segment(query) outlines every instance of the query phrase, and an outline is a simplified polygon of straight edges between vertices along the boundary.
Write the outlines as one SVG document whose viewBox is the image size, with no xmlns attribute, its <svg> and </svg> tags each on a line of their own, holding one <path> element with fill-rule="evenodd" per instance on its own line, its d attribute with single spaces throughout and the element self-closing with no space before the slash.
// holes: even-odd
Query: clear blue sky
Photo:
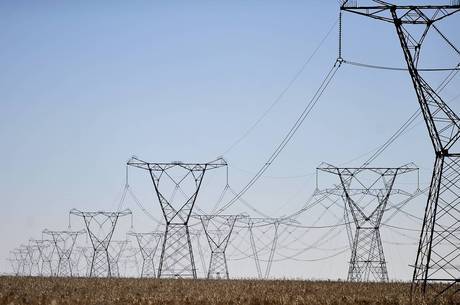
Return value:
<svg viewBox="0 0 460 305">
<path fill-rule="evenodd" d="M 124 183 L 124 164 L 132 154 L 151 161 L 209 161 L 220 155 L 251 126 L 287 85 L 338 18 L 338 1 L 251 1 L 211 2 L 163 1 L 0 1 L 0 131 L 2 168 L 0 172 L 0 190 L 2 210 L 0 217 L 1 244 L 0 259 L 7 258 L 9 250 L 32 237 L 39 238 L 42 228 L 65 228 L 69 209 L 114 209 Z M 359 165 L 370 155 L 364 155 L 384 142 L 418 107 L 408 73 L 363 69 L 345 65 L 340 70 L 323 98 L 283 153 L 267 173 L 244 198 L 272 217 L 297 210 L 314 190 L 314 178 L 310 175 L 323 160 L 338 165 L 362 156 L 348 165 Z M 230 182 L 237 191 L 264 162 L 303 109 L 337 56 L 337 26 L 319 51 L 284 97 L 248 137 L 224 156 L 230 164 Z M 374 64 L 403 66 L 403 59 L 393 26 L 361 17 L 344 15 L 344 58 Z M 419 123 L 374 162 L 380 166 L 395 166 L 413 161 L 421 167 L 421 184 L 428 184 L 434 155 L 423 123 Z M 294 262 L 273 266 L 277 276 L 345 277 L 347 253 L 330 264 L 326 273 L 321 265 L 306 265 L 310 273 L 298 273 Z M 458 58 L 433 32 L 422 55 L 427 67 L 447 67 L 458 63 Z M 414 252 L 394 248 L 387 253 L 395 262 L 389 264 L 390 278 L 408 278 L 407 265 L 413 261 Z M 459 46 L 460 14 L 440 24 L 440 28 Z M 134 185 L 152 213 L 160 213 L 146 184 Z M 443 93 L 447 101 L 460 93 L 458 77 Z M 136 211 L 135 222 L 149 228 L 149 222 L 140 211 Z M 410 208 L 420 217 L 425 203 L 423 199 Z M 435 84 L 446 74 L 426 76 Z M 458 111 L 460 98 L 451 101 L 452 108 Z M 248 211 L 243 205 L 236 205 L 232 212 Z M 312 223 L 317 215 L 305 216 L 305 223 Z M 148 178 L 137 172 L 139 181 Z M 2 260 L 2 272 L 8 268 Z"/>
</svg>

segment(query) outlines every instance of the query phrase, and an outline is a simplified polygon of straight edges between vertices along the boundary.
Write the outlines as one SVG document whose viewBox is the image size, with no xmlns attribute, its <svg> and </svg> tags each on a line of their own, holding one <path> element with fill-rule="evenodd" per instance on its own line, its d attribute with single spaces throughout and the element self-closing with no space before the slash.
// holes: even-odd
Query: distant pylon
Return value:
<svg viewBox="0 0 460 305">
<path fill-rule="evenodd" d="M 48 235 L 52 238 L 54 245 L 55 252 L 58 258 L 58 262 L 56 271 L 54 275 L 61 277 L 70 277 L 74 276 L 72 269 L 72 252 L 78 236 L 85 233 L 85 230 L 77 231 L 71 231 L 67 230 L 59 231 L 54 231 L 46 229 L 43 232 L 44 235 Z"/>
<path fill-rule="evenodd" d="M 353 241 L 348 274 L 348 281 L 373 281 L 388 282 L 388 273 L 380 233 L 380 227 L 383 215 L 387 207 L 391 194 L 397 194 L 411 196 L 412 194 L 393 187 L 397 176 L 403 174 L 418 170 L 413 164 L 409 164 L 395 168 L 373 168 L 369 167 L 351 168 L 339 168 L 323 162 L 318 168 L 318 170 L 337 175 L 339 178 L 339 185 L 335 188 L 327 189 L 326 192 L 343 198 L 346 210 L 351 212 L 355 229 L 354 236 L 350 237 Z"/>
<path fill-rule="evenodd" d="M 34 276 L 40 275 L 40 268 L 41 262 L 39 249 L 37 245 L 32 241 L 34 240 L 30 240 L 28 245 L 24 245 L 24 247 L 27 251 L 27 255 L 29 260 L 29 267 L 30 265 L 29 275 Z"/>
<path fill-rule="evenodd" d="M 128 215 L 132 215 L 132 212 L 128 209 L 121 211 L 112 212 L 102 211 L 90 212 L 92 211 L 80 211 L 72 208 L 69 215 L 74 215 L 82 218 L 86 227 L 86 231 L 92 244 L 93 251 L 89 276 L 92 277 L 111 277 L 116 275 L 116 272 L 112 274 L 112 268 L 113 264 L 110 258 L 109 251 L 110 243 L 119 218 Z"/>
<path fill-rule="evenodd" d="M 290 218 L 252 217 L 246 217 L 240 220 L 245 223 L 249 232 L 249 236 L 252 252 L 252 256 L 256 265 L 257 275 L 259 279 L 267 279 L 269 278 L 274 258 L 278 243 L 278 229 L 281 224 L 286 224 L 288 225 L 297 224 L 296 220 Z M 274 232 L 270 242 L 262 246 L 269 247 L 269 253 L 268 258 L 265 259 L 266 263 L 265 270 L 262 270 L 260 254 L 262 245 L 257 245 L 256 240 L 256 229 L 261 229 L 263 234 L 270 232 Z"/>
<path fill-rule="evenodd" d="M 116 277 L 120 277 L 120 273 L 119 262 L 129 242 L 128 240 L 124 240 L 118 241 L 113 240 L 110 242 L 109 249 L 109 253 L 110 267 L 112 275 L 112 276 Z"/>
<path fill-rule="evenodd" d="M 143 233 L 135 232 L 129 232 L 127 235 L 135 237 L 142 257 L 142 265 L 140 277 L 145 278 L 152 277 L 152 278 L 156 277 L 155 266 L 154 261 L 156 252 L 159 244 L 162 239 L 164 234 L 159 232 L 147 232 Z"/>
<path fill-rule="evenodd" d="M 26 276 L 30 275 L 30 268 L 29 251 L 25 248 L 22 245 L 21 247 L 14 249 L 12 252 L 17 262 L 17 274 L 21 276 Z"/>
<path fill-rule="evenodd" d="M 188 224 L 199 192 L 204 175 L 207 170 L 214 169 L 227 166 L 226 160 L 220 158 L 208 163 L 184 163 L 179 161 L 168 163 L 150 163 L 134 157 L 126 163 L 131 166 L 146 170 L 149 172 L 166 224 L 158 272 L 158 277 L 186 277 L 197 278 L 196 270 L 192 246 Z M 177 199 L 178 195 L 182 198 Z"/>
<path fill-rule="evenodd" d="M 207 276 L 208 279 L 229 279 L 228 267 L 225 252 L 232 234 L 235 223 L 237 219 L 243 217 L 240 215 L 200 215 L 200 219 L 211 251 L 210 261 Z"/>
<path fill-rule="evenodd" d="M 83 262 L 84 268 L 83 266 L 84 271 L 82 274 L 80 271 L 80 275 L 85 275 L 83 276 L 89 277 L 91 269 L 92 258 L 93 256 L 93 251 L 92 247 L 82 246 L 78 246 L 76 249 L 77 260 L 76 260 L 79 267 L 83 257 Z"/>
<path fill-rule="evenodd" d="M 38 276 L 53 276 L 53 269 L 52 262 L 55 249 L 53 240 L 48 240 L 43 239 L 39 240 L 33 240 L 32 242 L 36 244 L 39 254 L 39 267 Z"/>
</svg>

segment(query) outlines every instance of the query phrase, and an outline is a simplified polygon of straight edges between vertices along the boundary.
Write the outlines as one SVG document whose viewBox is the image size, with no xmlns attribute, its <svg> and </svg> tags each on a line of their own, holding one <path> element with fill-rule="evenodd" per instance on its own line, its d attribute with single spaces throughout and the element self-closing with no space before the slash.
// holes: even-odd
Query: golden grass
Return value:
<svg viewBox="0 0 460 305">
<path fill-rule="evenodd" d="M 227 304 L 269 305 L 273 304 L 292 305 L 365 305 L 369 304 L 392 305 L 409 304 L 409 292 L 410 284 L 404 283 L 359 283 L 275 280 L 271 281 L 243 280 L 182 280 L 134 279 L 99 279 L 75 278 L 0 277 L 0 304 L 28 304 L 32 305 L 41 304 L 50 304 L 54 305 L 67 304 L 95 304 L 164 304 L 168 305 Z M 460 304 L 451 298 L 440 299 L 436 304 Z"/>
</svg>

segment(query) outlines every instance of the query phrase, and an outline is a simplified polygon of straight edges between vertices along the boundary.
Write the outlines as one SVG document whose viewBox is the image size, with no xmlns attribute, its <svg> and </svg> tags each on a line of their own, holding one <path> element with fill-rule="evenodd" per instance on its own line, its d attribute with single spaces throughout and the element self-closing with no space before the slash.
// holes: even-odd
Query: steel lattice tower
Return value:
<svg viewBox="0 0 460 305">
<path fill-rule="evenodd" d="M 418 170 L 418 168 L 410 164 L 396 168 L 372 168 L 368 167 L 354 168 L 340 168 L 324 163 L 318 167 L 318 170 L 337 175 L 341 186 L 327 190 L 328 193 L 342 197 L 345 204 L 345 208 L 349 210 L 355 226 L 355 231 L 351 238 L 353 242 L 348 274 L 348 281 L 367 281 L 371 280 L 384 282 L 388 281 L 388 275 L 384 253 L 380 233 L 380 227 L 382 218 L 392 194 L 403 194 L 409 196 L 413 195 L 393 187 L 397 176 L 403 174 Z"/>
<path fill-rule="evenodd" d="M 270 274 L 272 265 L 278 242 L 279 234 L 278 230 L 280 225 L 283 224 L 290 225 L 299 223 L 295 219 L 287 218 L 253 217 L 246 217 L 238 221 L 245 223 L 249 233 L 250 244 L 257 272 L 258 279 L 268 279 Z M 269 256 L 266 260 L 265 272 L 263 273 L 262 267 L 260 261 L 259 255 L 260 249 L 258 249 L 256 244 L 254 232 L 256 228 L 265 229 L 264 234 L 272 230 L 273 230 L 273 237 L 270 242 L 263 245 L 259 245 L 259 247 L 268 248 L 269 246 Z"/>
<path fill-rule="evenodd" d="M 196 278 L 197 276 L 192 247 L 188 223 L 198 195 L 205 172 L 209 170 L 227 166 L 226 160 L 220 158 L 208 163 L 185 163 L 181 162 L 161 163 L 149 163 L 134 157 L 127 164 L 131 166 L 146 170 L 149 172 L 166 224 L 158 272 L 158 277 L 187 277 Z M 182 195 L 183 200 L 177 199 L 177 192 Z M 182 185 L 188 186 L 188 190 L 183 190 Z M 170 187 L 169 193 L 166 189 L 168 182 Z"/>
<path fill-rule="evenodd" d="M 120 217 L 132 215 L 131 211 L 128 209 L 122 211 L 112 212 L 103 211 L 89 212 L 85 212 L 74 209 L 72 209 L 69 215 L 75 215 L 83 218 L 86 228 L 87 233 L 91 242 L 93 248 L 93 252 L 89 277 L 111 277 L 117 274 L 112 272 L 112 268 L 113 264 L 110 257 L 109 250 L 110 243 L 118 221 Z"/>
<path fill-rule="evenodd" d="M 40 263 L 38 275 L 43 276 L 53 276 L 53 273 L 52 260 L 55 250 L 54 244 L 53 240 L 45 240 L 41 239 L 43 240 L 33 240 L 32 242 L 36 244 L 39 254 L 39 261 Z"/>
<path fill-rule="evenodd" d="M 119 261 L 123 254 L 129 242 L 128 240 L 124 240 L 118 241 L 111 240 L 109 247 L 109 254 L 110 268 L 112 276 L 116 277 L 120 277 L 120 274 Z"/>
<path fill-rule="evenodd" d="M 58 263 L 55 275 L 65 277 L 71 276 L 70 277 L 74 276 L 72 269 L 72 252 L 78 236 L 85 233 L 85 231 L 52 231 L 45 229 L 42 234 L 48 235 L 52 238 L 54 245 L 55 252 L 58 257 Z"/>
<path fill-rule="evenodd" d="M 211 252 L 210 262 L 207 274 L 207 279 L 229 279 L 229 275 L 227 262 L 225 252 L 232 234 L 235 223 L 241 216 L 239 215 L 201 215 L 200 218 Z"/>
<path fill-rule="evenodd" d="M 93 248 L 80 246 L 76 248 L 78 257 L 77 259 L 80 263 L 82 256 L 84 259 L 84 271 L 85 269 L 84 275 L 88 277 L 89 277 L 91 269 L 92 257 Z"/>
<path fill-rule="evenodd" d="M 154 260 L 157 249 L 160 242 L 163 238 L 163 233 L 157 232 L 148 232 L 144 233 L 132 232 L 128 232 L 127 235 L 135 237 L 137 241 L 142 258 L 141 278 L 145 278 L 152 277 L 156 277 L 155 267 Z"/>
<path fill-rule="evenodd" d="M 20 247 L 13 250 L 12 253 L 13 254 L 15 258 L 14 259 L 17 263 L 17 275 L 24 276 L 25 276 L 30 274 L 30 266 L 29 268 L 30 262 L 29 257 L 28 250 L 23 247 Z"/>
<path fill-rule="evenodd" d="M 456 144 L 460 136 L 460 120 L 458 116 L 421 75 L 418 67 L 421 48 L 430 28 L 436 32 L 459 54 L 458 50 L 440 31 L 436 25 L 440 20 L 460 11 L 460 1 L 451 1 L 451 5 L 395 5 L 382 1 L 372 1 L 374 5 L 366 6 L 358 6 L 354 0 L 352 4 L 345 1 L 340 10 L 362 15 L 393 24 L 397 33 L 408 69 L 428 131 L 435 153 L 435 160 L 431 183 L 422 227 L 413 276 L 412 292 L 420 291 L 425 294 L 430 283 L 445 282 L 450 284 L 437 292 L 441 294 L 460 281 L 460 236 L 455 232 L 460 232 L 460 152 Z"/>
<path fill-rule="evenodd" d="M 41 262 L 39 249 L 37 245 L 31 240 L 30 240 L 28 245 L 24 245 L 24 248 L 27 250 L 30 267 L 29 274 L 30 276 L 34 276 L 39 275 L 40 271 L 40 264 Z"/>
</svg>

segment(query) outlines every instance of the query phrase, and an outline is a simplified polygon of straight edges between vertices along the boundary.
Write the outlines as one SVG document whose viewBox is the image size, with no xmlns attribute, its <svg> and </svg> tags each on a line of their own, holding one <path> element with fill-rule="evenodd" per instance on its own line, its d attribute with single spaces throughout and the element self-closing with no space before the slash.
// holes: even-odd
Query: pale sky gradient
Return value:
<svg viewBox="0 0 460 305">
<path fill-rule="evenodd" d="M 308 1 L 171 1 L 0 1 L 0 129 L 2 169 L 0 173 L 0 188 L 2 211 L 0 215 L 0 272 L 10 272 L 6 259 L 10 250 L 31 238 L 40 238 L 41 229 L 66 229 L 69 209 L 106 210 L 116 209 L 124 181 L 125 162 L 134 154 L 148 161 L 173 161 L 205 162 L 219 156 L 252 125 L 287 85 L 338 18 L 338 1 Z M 344 65 L 319 103 L 291 142 L 263 178 L 244 196 L 247 201 L 268 215 L 277 216 L 289 214 L 299 209 L 315 188 L 314 169 L 323 161 L 335 164 L 358 166 L 404 122 L 419 107 L 407 72 L 372 70 Z M 224 156 L 229 162 L 230 185 L 238 191 L 263 164 L 308 102 L 337 56 L 337 26 L 332 33 L 298 79 L 282 99 L 250 135 Z M 343 54 L 345 59 L 380 65 L 403 67 L 403 57 L 393 26 L 347 13 L 344 17 Z M 420 168 L 420 180 L 423 187 L 429 183 L 434 156 L 424 123 L 419 119 L 418 124 L 397 141 L 375 162 L 375 166 L 395 166 L 414 161 Z M 274 264 L 272 275 L 279 277 L 325 278 L 345 278 L 349 256 L 347 252 L 330 260 L 315 262 L 284 261 Z M 398 245 L 384 244 L 391 279 L 409 279 L 415 255 L 415 245 Z M 430 33 L 422 57 L 422 67 L 450 67 L 459 63 L 459 57 L 434 33 Z M 133 171 L 131 185 L 150 212 L 162 218 L 145 172 Z M 460 14 L 439 24 L 439 28 L 459 47 Z M 459 111 L 460 80 L 458 76 L 442 94 L 454 110 Z M 236 276 L 255 276 L 252 259 L 242 261 L 230 261 L 231 273 Z M 155 225 L 130 201 L 125 205 L 133 209 L 136 229 L 152 230 Z M 200 204 L 205 209 L 215 194 L 209 189 L 217 180 L 209 179 L 204 186 Z M 393 231 L 382 229 L 382 238 L 387 241 L 410 243 L 415 242 Z M 312 230 L 292 248 L 307 247 L 323 234 Z M 425 197 L 409 204 L 408 210 L 422 218 Z M 348 243 L 343 233 L 323 248 L 341 247 Z M 312 224 L 321 214 L 320 209 L 302 217 L 303 224 Z M 397 216 L 391 224 L 418 228 L 417 224 Z M 254 214 L 239 202 L 227 212 Z M 315 259 L 329 254 L 306 251 L 299 259 Z M 426 77 L 436 86 L 446 73 L 432 74 Z M 326 187 L 335 181 L 322 175 L 320 183 Z M 331 214 L 324 222 L 331 224 L 338 222 Z M 414 184 L 404 184 L 413 191 Z"/>
</svg>

